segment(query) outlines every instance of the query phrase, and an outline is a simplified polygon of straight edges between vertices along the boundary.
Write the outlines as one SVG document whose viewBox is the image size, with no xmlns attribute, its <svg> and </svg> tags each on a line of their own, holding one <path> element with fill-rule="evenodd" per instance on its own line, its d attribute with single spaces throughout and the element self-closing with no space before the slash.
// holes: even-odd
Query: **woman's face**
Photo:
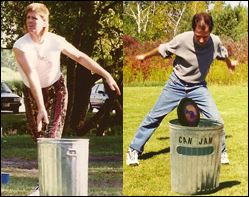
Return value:
<svg viewBox="0 0 249 197">
<path fill-rule="evenodd" d="M 34 11 L 30 11 L 30 13 L 29 11 L 26 17 L 26 23 L 27 31 L 31 33 L 35 33 L 39 34 L 46 26 L 47 24 L 45 20 L 44 22 L 44 19 Z"/>
</svg>

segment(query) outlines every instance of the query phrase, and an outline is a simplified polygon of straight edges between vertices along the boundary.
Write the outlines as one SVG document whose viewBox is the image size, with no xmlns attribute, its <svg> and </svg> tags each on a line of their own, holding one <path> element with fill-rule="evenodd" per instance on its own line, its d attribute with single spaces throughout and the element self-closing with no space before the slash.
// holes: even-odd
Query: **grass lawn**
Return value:
<svg viewBox="0 0 249 197">
<path fill-rule="evenodd" d="M 122 194 L 122 145 L 122 136 L 84 136 L 89 139 L 89 147 L 88 192 L 88 196 L 101 196 L 105 195 L 112 196 L 121 196 Z M 37 167 L 28 169 L 17 167 L 7 166 L 3 167 L 1 164 L 1 172 L 11 172 L 9 185 L 1 185 L 1 196 L 27 196 L 32 190 L 38 181 L 38 171 Z M 33 143 L 29 135 L 21 135 L 19 136 L 16 135 L 12 136 L 3 137 L 1 144 L 1 160 L 10 160 L 16 162 L 16 163 L 25 161 L 26 163 L 29 162 L 37 161 L 37 148 L 35 143 Z"/>
<path fill-rule="evenodd" d="M 213 86 L 208 87 L 224 120 L 227 138 L 226 139 L 227 147 L 230 161 L 230 165 L 222 165 L 220 172 L 220 186 L 217 191 L 212 192 L 208 195 L 235 196 L 248 195 L 248 101 L 248 86 Z M 145 146 L 144 152 L 140 159 L 140 165 L 135 167 L 126 166 L 125 161 L 127 156 L 123 153 L 123 195 L 134 196 L 146 195 L 153 196 L 173 196 L 182 195 L 171 191 L 170 164 L 170 155 L 169 128 L 168 124 L 169 120 L 177 118 L 176 110 L 166 116 L 160 126 L 152 136 Z M 137 129 L 144 117 L 154 105 L 163 87 L 124 87 L 123 138 L 123 152 L 125 153 Z"/>
</svg>

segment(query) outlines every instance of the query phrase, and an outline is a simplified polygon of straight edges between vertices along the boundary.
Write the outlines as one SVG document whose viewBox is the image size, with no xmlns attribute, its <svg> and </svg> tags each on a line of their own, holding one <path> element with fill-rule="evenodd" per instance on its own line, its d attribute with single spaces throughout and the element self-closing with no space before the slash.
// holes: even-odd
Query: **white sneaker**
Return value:
<svg viewBox="0 0 249 197">
<path fill-rule="evenodd" d="M 221 164 L 229 164 L 229 161 L 227 152 L 225 151 L 226 152 L 222 152 L 221 155 Z"/>
<path fill-rule="evenodd" d="M 131 166 L 135 166 L 139 165 L 138 156 L 138 151 L 137 151 L 133 149 L 129 148 L 127 153 L 125 154 L 127 155 L 126 160 L 126 164 Z"/>
</svg>

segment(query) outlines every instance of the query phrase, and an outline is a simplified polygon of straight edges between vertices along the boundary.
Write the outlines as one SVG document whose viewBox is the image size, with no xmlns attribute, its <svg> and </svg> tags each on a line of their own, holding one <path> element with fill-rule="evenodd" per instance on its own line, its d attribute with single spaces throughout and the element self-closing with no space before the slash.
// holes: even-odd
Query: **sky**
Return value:
<svg viewBox="0 0 249 197">
<path fill-rule="evenodd" d="M 229 1 L 225 1 L 226 4 L 229 4 L 233 7 L 237 6 L 239 3 L 240 2 L 241 2 L 241 5 L 248 7 L 248 1 Z"/>
</svg>

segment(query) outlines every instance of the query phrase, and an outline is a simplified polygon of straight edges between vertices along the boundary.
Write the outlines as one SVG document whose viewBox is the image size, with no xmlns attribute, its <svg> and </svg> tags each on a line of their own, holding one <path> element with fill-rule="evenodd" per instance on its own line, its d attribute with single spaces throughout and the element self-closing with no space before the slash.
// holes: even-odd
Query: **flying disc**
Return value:
<svg viewBox="0 0 249 197">
<path fill-rule="evenodd" d="M 188 98 L 183 98 L 180 102 L 177 108 L 177 112 L 179 123 L 183 126 L 190 126 L 192 127 L 197 126 L 200 120 L 200 113 L 198 108 L 196 104 L 192 99 Z"/>
</svg>

